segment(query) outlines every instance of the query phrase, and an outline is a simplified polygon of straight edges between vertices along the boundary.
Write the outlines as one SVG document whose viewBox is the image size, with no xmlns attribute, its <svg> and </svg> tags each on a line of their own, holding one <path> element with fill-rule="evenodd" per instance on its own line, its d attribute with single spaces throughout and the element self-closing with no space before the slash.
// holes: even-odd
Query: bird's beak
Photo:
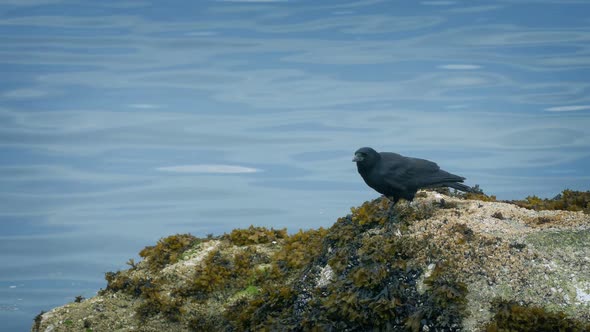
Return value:
<svg viewBox="0 0 590 332">
<path fill-rule="evenodd" d="M 359 154 L 355 154 L 354 158 L 351 160 L 354 162 L 358 162 L 363 160 L 364 158 Z"/>
</svg>

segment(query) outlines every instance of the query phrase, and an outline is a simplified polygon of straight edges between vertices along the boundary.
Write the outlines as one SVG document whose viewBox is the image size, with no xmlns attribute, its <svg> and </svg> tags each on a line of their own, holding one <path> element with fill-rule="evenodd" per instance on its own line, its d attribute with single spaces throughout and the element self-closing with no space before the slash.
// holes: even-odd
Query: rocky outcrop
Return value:
<svg viewBox="0 0 590 332">
<path fill-rule="evenodd" d="M 303 231 L 290 235 L 286 231 L 252 227 L 218 237 L 196 238 L 190 235 L 172 235 L 139 253 L 144 258 L 140 263 L 130 262 L 130 269 L 106 275 L 108 286 L 93 298 L 64 305 L 39 316 L 32 331 L 256 331 L 260 330 L 331 331 L 448 331 L 559 330 L 584 331 L 590 329 L 590 219 L 584 212 L 528 210 L 513 204 L 456 198 L 425 191 L 411 204 L 400 203 L 391 209 L 388 199 L 381 198 L 352 209 L 351 214 L 338 220 L 331 228 Z"/>
</svg>

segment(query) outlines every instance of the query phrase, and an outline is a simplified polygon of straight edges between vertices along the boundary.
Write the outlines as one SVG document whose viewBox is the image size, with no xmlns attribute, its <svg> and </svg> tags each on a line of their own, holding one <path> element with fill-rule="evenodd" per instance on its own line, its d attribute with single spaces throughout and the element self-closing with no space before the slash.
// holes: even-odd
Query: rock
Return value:
<svg viewBox="0 0 590 332">
<path fill-rule="evenodd" d="M 326 264 L 322 269 L 320 273 L 320 277 L 318 281 L 317 282 L 317 287 L 324 287 L 329 284 L 332 280 L 334 276 L 334 272 L 330 266 L 331 265 Z"/>
<path fill-rule="evenodd" d="M 173 235 L 142 251 L 144 259 L 128 270 L 107 274 L 108 287 L 93 298 L 54 309 L 42 315 L 32 331 L 68 330 L 121 331 L 279 330 L 284 329 L 361 330 L 469 331 L 501 326 L 508 330 L 503 312 L 510 312 L 522 321 L 531 315 L 545 315 L 545 319 L 537 320 L 562 325 L 514 327 L 518 328 L 557 330 L 563 327 L 583 330 L 590 318 L 590 218 L 582 212 L 528 210 L 508 203 L 461 199 L 426 191 L 410 205 L 400 203 L 390 211 L 388 199 L 377 199 L 352 209 L 352 214 L 339 219 L 330 229 L 307 230 L 290 235 L 283 231 L 253 227 L 221 236 L 198 239 L 188 235 Z"/>
</svg>

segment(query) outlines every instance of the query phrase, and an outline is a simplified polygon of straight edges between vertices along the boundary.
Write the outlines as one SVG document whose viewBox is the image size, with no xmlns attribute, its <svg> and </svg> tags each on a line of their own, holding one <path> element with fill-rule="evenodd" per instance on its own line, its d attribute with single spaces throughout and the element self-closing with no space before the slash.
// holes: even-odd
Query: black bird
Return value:
<svg viewBox="0 0 590 332">
<path fill-rule="evenodd" d="M 449 187 L 466 192 L 471 192 L 472 188 L 461 183 L 465 178 L 452 174 L 440 169 L 436 163 L 423 159 L 407 157 L 395 153 L 387 152 L 383 152 L 379 153 L 370 147 L 364 147 L 357 150 L 352 161 L 356 162 L 358 171 L 368 186 L 392 200 L 394 205 L 401 198 L 412 201 L 417 191 L 422 188 Z"/>
</svg>

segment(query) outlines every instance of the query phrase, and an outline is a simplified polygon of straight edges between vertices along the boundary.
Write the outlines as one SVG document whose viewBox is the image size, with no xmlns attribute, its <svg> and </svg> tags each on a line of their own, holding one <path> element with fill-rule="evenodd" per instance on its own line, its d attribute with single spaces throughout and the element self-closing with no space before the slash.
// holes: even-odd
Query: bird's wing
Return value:
<svg viewBox="0 0 590 332">
<path fill-rule="evenodd" d="M 435 179 L 440 172 L 440 168 L 436 163 L 423 159 L 406 157 L 393 153 L 382 153 L 382 160 L 381 164 L 383 168 L 382 171 L 386 182 L 399 187 L 421 187 L 431 183 L 434 177 Z"/>
<path fill-rule="evenodd" d="M 413 161 L 412 162 L 413 166 L 408 174 L 413 181 L 413 185 L 417 188 L 435 187 L 441 185 L 447 185 L 450 183 L 463 182 L 464 178 L 460 176 L 452 174 L 439 168 L 439 166 L 435 163 L 427 160 L 414 158 L 407 158 Z"/>
</svg>

